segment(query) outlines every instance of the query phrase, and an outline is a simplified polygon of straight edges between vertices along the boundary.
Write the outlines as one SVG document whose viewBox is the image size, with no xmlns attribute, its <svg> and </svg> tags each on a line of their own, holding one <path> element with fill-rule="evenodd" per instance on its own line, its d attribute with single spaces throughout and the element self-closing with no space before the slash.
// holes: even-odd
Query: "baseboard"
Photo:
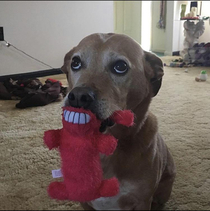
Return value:
<svg viewBox="0 0 210 211">
<path fill-rule="evenodd" d="M 48 76 L 52 75 L 61 74 L 63 73 L 60 68 L 55 69 L 43 70 L 37 71 L 26 73 L 21 73 L 8 75 L 0 76 L 0 82 L 4 81 L 10 78 L 12 78 L 14 80 L 22 79 L 33 78 Z"/>
<path fill-rule="evenodd" d="M 175 51 L 171 54 L 174 56 L 180 56 L 180 51 Z"/>
</svg>

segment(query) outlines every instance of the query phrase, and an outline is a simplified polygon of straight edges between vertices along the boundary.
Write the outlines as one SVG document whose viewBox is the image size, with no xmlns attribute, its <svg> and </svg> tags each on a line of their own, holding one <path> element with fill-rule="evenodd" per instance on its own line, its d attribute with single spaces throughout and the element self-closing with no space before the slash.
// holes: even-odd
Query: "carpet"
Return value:
<svg viewBox="0 0 210 211">
<path fill-rule="evenodd" d="M 161 90 L 151 103 L 150 110 L 158 117 L 159 125 L 159 129 L 174 158 L 177 169 L 177 175 L 170 200 L 165 206 L 165 210 L 210 210 L 210 201 L 209 197 L 210 189 L 210 113 L 209 107 L 210 103 L 210 80 L 205 82 L 196 82 L 195 77 L 199 75 L 200 71 L 205 69 L 210 76 L 210 68 L 194 67 L 188 69 L 188 74 L 184 70 L 187 68 L 177 68 L 165 67 L 165 73 Z M 46 190 L 47 186 L 53 179 L 51 176 L 51 170 L 59 168 L 59 156 L 57 151 L 49 151 L 43 144 L 42 136 L 45 130 L 61 128 L 61 102 L 54 103 L 41 107 L 33 108 L 29 108 L 22 110 L 16 109 L 15 104 L 19 101 L 0 101 L 0 210 L 80 210 L 82 209 L 78 203 L 51 200 L 48 196 Z M 66 85 L 65 75 L 49 76 L 51 77 L 60 80 Z M 164 62 L 170 62 L 172 57 L 161 57 Z M 47 77 L 40 79 L 44 81 Z"/>
</svg>

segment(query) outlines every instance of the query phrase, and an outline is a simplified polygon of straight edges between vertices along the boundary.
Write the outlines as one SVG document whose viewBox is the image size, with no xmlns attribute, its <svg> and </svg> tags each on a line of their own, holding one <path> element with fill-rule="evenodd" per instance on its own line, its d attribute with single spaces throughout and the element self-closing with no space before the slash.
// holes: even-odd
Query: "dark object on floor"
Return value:
<svg viewBox="0 0 210 211">
<path fill-rule="evenodd" d="M 201 66 L 210 66 L 210 42 L 206 43 L 202 42 L 203 43 L 197 43 L 193 45 L 193 47 L 187 49 L 187 53 L 188 54 L 184 55 L 184 62 L 186 62 L 186 65 Z M 179 62 L 176 60 L 172 61 L 175 62 Z M 170 65 L 173 66 L 173 65 L 174 64 Z M 185 68 L 185 65 L 184 66 Z"/>
<path fill-rule="evenodd" d="M 188 63 L 190 64 L 194 64 L 196 66 L 210 66 L 210 43 L 204 43 L 205 42 L 198 44 L 197 42 L 193 47 L 188 49 Z"/>
<path fill-rule="evenodd" d="M 42 92 L 44 93 L 31 93 L 26 96 L 22 99 L 21 99 L 19 103 L 16 104 L 16 107 L 19 108 L 35 107 L 40 106 L 44 106 L 50 103 L 57 101 L 57 100 L 59 96 L 60 95 L 50 95 L 50 94 L 46 92 L 47 93 Z"/>
<path fill-rule="evenodd" d="M 201 43 L 197 46 L 199 47 L 203 47 L 205 45 L 204 41 L 203 43 Z"/>
<path fill-rule="evenodd" d="M 35 78 L 36 79 L 28 79 L 14 80 L 10 78 L 5 81 L 4 80 L 4 85 L 10 94 L 12 94 L 12 96 L 19 97 L 19 99 L 20 99 L 26 96 L 28 93 L 33 92 L 34 92 L 39 89 L 42 85 L 42 84 L 40 80 Z"/>
<path fill-rule="evenodd" d="M 0 99 L 9 100 L 11 100 L 12 99 L 12 95 L 8 92 L 6 88 L 2 82 L 0 82 Z"/>
<path fill-rule="evenodd" d="M 38 89 L 43 85 L 39 79 L 35 78 L 36 79 L 27 79 L 17 80 L 17 83 L 19 86 L 26 87 L 33 89 Z"/>
<path fill-rule="evenodd" d="M 181 58 L 177 59 L 171 61 L 173 62 L 183 62 L 183 59 Z"/>
<path fill-rule="evenodd" d="M 54 79 L 48 78 L 45 82 L 45 86 L 44 84 L 41 88 L 43 91 L 47 89 L 55 83 L 59 82 L 60 88 L 60 93 L 61 93 L 63 97 L 65 97 L 67 93 L 67 87 L 63 87 L 61 82 Z M 49 89 L 49 93 L 50 91 L 52 95 L 52 91 L 55 95 L 55 89 L 53 92 L 52 89 L 53 88 Z"/>
<path fill-rule="evenodd" d="M 60 92 L 60 85 L 58 81 L 53 83 L 48 82 L 48 80 L 47 80 L 45 85 L 41 87 L 42 88 L 36 91 L 38 92 L 33 93 L 29 93 L 17 104 L 16 105 L 17 108 L 23 108 L 30 107 L 43 106 L 55 101 L 58 99 Z"/>
<path fill-rule="evenodd" d="M 61 85 L 62 85 L 60 81 L 49 79 L 47 79 L 44 85 L 34 93 L 29 93 L 17 104 L 16 105 L 17 108 L 22 108 L 31 107 L 44 106 L 48 104 L 56 101 L 60 101 L 62 98 L 61 89 Z"/>
<path fill-rule="evenodd" d="M 210 42 L 209 42 L 205 44 L 204 47 L 210 48 Z"/>
<path fill-rule="evenodd" d="M 14 81 L 13 79 L 7 79 L 4 83 L 0 83 L 0 99 L 6 99 L 10 100 L 13 99 L 18 99 L 21 101 L 15 105 L 18 108 L 23 108 L 30 107 L 43 106 L 56 101 L 60 101 L 66 96 L 67 88 L 68 87 L 63 87 L 61 82 L 57 80 L 49 78 L 46 80 L 44 86 L 39 79 L 35 78 L 36 79 L 23 79 Z"/>
</svg>

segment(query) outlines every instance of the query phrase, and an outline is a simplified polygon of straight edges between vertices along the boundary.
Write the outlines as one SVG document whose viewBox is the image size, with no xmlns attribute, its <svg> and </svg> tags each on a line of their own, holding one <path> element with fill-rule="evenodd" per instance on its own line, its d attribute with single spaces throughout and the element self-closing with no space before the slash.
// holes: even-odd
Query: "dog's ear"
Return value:
<svg viewBox="0 0 210 211">
<path fill-rule="evenodd" d="M 63 66 L 61 68 L 62 72 L 64 72 L 68 77 L 68 71 L 70 68 L 71 59 L 73 52 L 74 48 L 71 50 L 65 55 L 64 60 Z"/>
<path fill-rule="evenodd" d="M 161 86 L 162 82 L 162 78 L 164 74 L 163 69 L 163 64 L 161 59 L 154 54 L 149 52 L 144 51 L 145 62 L 146 64 L 145 71 L 146 75 L 150 81 L 152 88 L 153 93 L 153 97 L 156 96 Z"/>
</svg>

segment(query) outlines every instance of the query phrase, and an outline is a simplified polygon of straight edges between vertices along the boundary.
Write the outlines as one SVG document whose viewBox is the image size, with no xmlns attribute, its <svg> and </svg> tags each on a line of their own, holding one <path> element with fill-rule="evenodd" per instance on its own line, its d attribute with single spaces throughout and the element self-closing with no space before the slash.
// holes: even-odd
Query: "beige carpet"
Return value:
<svg viewBox="0 0 210 211">
<path fill-rule="evenodd" d="M 160 131 L 174 157 L 177 168 L 177 175 L 170 201 L 166 205 L 165 209 L 182 210 L 210 210 L 210 107 L 210 80 L 205 82 L 196 82 L 194 77 L 198 76 L 201 70 L 205 69 L 210 77 L 210 68 L 192 68 L 188 68 L 188 74 L 184 72 L 185 68 L 172 68 L 166 67 L 162 88 L 157 97 L 152 100 L 151 109 L 158 118 Z M 61 103 L 55 103 L 42 107 L 19 110 L 15 108 L 16 101 L 0 101 L 0 209 L 5 210 L 17 209 L 28 210 L 78 210 L 82 208 L 79 205 L 71 202 L 59 202 L 49 199 L 46 190 L 49 183 L 53 180 L 51 177 L 51 170 L 59 168 L 59 157 L 56 151 L 50 151 L 44 147 L 42 137 L 45 130 L 54 128 L 55 129 L 61 127 Z M 65 79 L 63 75 L 53 76 L 53 78 L 61 79 L 65 86 Z M 171 58 L 165 56 L 163 60 L 169 62 Z"/>
</svg>

